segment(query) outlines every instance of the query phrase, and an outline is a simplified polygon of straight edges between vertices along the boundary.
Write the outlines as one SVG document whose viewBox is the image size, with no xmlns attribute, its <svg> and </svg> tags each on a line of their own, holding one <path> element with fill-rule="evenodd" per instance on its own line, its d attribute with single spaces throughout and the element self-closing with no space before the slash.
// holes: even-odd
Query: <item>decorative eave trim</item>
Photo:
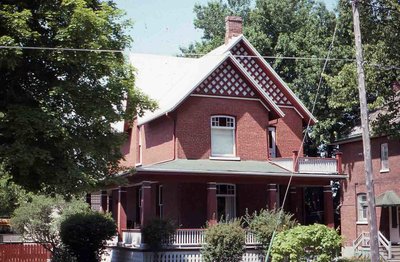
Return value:
<svg viewBox="0 0 400 262">
<path fill-rule="evenodd" d="M 293 92 L 288 86 L 276 72 L 254 47 L 247 39 L 244 35 L 240 35 L 236 40 L 229 44 L 228 52 L 230 48 L 231 48 L 241 40 L 243 40 L 246 45 L 253 51 L 263 64 L 273 75 L 284 88 L 285 90 L 295 101 L 307 115 L 311 120 L 311 123 L 315 123 L 318 122 L 318 121 L 305 106 L 301 101 Z"/>
</svg>

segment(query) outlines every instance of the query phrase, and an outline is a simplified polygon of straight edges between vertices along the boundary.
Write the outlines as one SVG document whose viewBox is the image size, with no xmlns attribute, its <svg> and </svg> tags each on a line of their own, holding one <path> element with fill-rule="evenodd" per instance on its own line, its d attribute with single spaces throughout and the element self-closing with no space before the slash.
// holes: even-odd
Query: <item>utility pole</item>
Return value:
<svg viewBox="0 0 400 262">
<path fill-rule="evenodd" d="M 358 5 L 360 1 L 356 0 L 352 0 L 352 5 L 356 51 L 358 82 L 360 104 L 361 120 L 362 128 L 363 148 L 365 172 L 367 192 L 368 208 L 368 220 L 370 227 L 370 237 L 371 259 L 372 262 L 379 262 L 379 245 L 375 205 L 375 198 L 372 169 L 371 150 L 369 130 L 369 125 L 367 103 L 366 97 L 365 82 L 364 67 L 360 26 Z"/>
</svg>

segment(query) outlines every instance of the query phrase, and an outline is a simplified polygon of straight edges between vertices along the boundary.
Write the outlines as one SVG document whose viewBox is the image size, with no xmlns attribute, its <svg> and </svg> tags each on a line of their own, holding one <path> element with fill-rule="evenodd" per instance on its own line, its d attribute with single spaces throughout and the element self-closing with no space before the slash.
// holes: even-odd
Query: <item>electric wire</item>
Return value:
<svg viewBox="0 0 400 262">
<path fill-rule="evenodd" d="M 122 53 L 125 51 L 123 50 L 104 49 L 100 49 L 80 48 L 74 48 L 54 47 L 44 47 L 24 46 L 0 46 L 0 49 L 17 49 L 36 50 L 42 50 L 61 51 L 70 51 L 83 52 L 87 52 L 114 53 Z"/>
<path fill-rule="evenodd" d="M 128 51 L 123 50 L 113 49 L 103 49 L 81 48 L 76 48 L 54 47 L 45 47 L 23 46 L 6 46 L 2 45 L 4 46 L 0 46 L 0 49 L 9 49 L 36 50 L 59 51 L 87 52 L 108 53 L 123 53 Z M 312 57 L 296 56 L 261 56 L 262 58 L 267 59 L 295 60 L 306 60 L 329 61 L 339 61 L 356 62 L 355 58 L 338 58 L 316 57 L 310 56 Z M 372 63 L 365 61 L 365 64 L 379 69 L 386 70 L 400 70 L 400 66 L 396 65 L 388 65 Z M 234 57 L 241 58 L 251 58 L 260 59 L 260 56 L 252 55 L 233 55 Z M 200 56 L 206 55 L 199 53 L 186 53 L 187 57 Z"/>
<path fill-rule="evenodd" d="M 333 49 L 335 39 L 337 30 L 337 27 L 338 23 L 336 22 L 332 38 L 332 40 L 329 47 L 328 46 L 328 50 L 325 61 L 322 68 L 318 85 L 313 103 L 313 105 L 311 111 L 311 115 L 313 114 L 316 106 L 316 103 L 319 97 L 319 92 L 321 88 L 323 77 L 327 64 L 329 60 L 329 57 Z M 278 222 L 276 225 L 270 241 L 265 261 L 268 261 L 273 242 L 279 225 L 280 220 L 283 210 L 292 181 L 293 177 L 295 171 L 293 171 L 290 176 L 289 179 L 285 192 L 281 208 L 279 213 L 279 217 Z M 312 118 L 310 117 L 308 121 L 302 141 L 298 152 L 302 151 L 307 133 L 311 124 L 311 122 Z M 294 160 L 294 167 L 298 163 L 299 155 L 298 153 L 296 157 Z"/>
</svg>

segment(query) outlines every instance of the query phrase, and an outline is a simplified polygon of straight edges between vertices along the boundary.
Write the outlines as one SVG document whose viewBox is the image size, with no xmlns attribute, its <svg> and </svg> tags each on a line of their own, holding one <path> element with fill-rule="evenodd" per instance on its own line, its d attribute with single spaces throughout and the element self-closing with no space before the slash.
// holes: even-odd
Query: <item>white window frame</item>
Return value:
<svg viewBox="0 0 400 262">
<path fill-rule="evenodd" d="M 136 166 L 140 166 L 142 165 L 143 155 L 142 139 L 141 130 L 141 126 L 139 126 L 137 127 L 138 137 L 138 149 L 137 151 L 139 155 L 139 163 L 136 163 Z"/>
<path fill-rule="evenodd" d="M 269 158 L 276 158 L 276 127 L 268 127 L 268 144 Z M 270 143 L 273 146 L 271 147 L 270 148 Z"/>
<path fill-rule="evenodd" d="M 389 166 L 389 156 L 388 147 L 388 143 L 382 143 L 381 146 L 381 167 L 380 172 L 388 172 L 390 171 Z"/>
<path fill-rule="evenodd" d="M 367 198 L 367 194 L 365 193 L 360 193 L 358 194 L 357 195 L 357 224 L 367 224 L 368 222 L 368 211 Z"/>
<path fill-rule="evenodd" d="M 213 115 L 215 116 L 211 116 L 210 120 L 211 132 L 211 158 L 217 159 L 218 158 L 231 158 L 236 160 L 236 159 L 240 160 L 236 157 L 236 121 L 234 117 L 225 115 Z M 232 130 L 232 139 L 233 143 L 232 154 L 219 154 L 213 153 L 213 145 L 212 147 L 213 141 L 213 136 L 212 134 L 213 130 L 219 130 L 217 129 L 228 130 Z M 215 120 L 219 118 L 226 118 L 226 120 L 227 126 L 219 126 L 217 120 Z"/>
<path fill-rule="evenodd" d="M 233 212 L 233 217 L 228 217 L 230 218 L 224 217 L 224 221 L 225 220 L 227 219 L 232 220 L 236 218 L 236 186 L 235 184 L 230 184 L 224 183 L 220 184 L 216 184 L 216 196 L 218 200 L 218 197 L 224 197 L 226 202 L 226 198 L 233 198 L 233 204 L 232 209 L 233 207 L 232 214 Z M 218 189 L 220 186 L 224 186 L 231 187 L 232 191 L 232 192 L 228 192 L 224 194 L 218 193 Z M 227 213 L 225 209 L 225 214 Z M 218 206 L 217 209 L 218 211 Z M 227 190 L 229 191 L 229 189 Z"/>
</svg>

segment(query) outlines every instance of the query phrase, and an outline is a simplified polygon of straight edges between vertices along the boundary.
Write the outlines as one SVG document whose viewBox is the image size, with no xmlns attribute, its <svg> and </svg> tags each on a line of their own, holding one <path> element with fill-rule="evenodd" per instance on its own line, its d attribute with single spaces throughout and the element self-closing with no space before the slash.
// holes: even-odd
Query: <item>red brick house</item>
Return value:
<svg viewBox="0 0 400 262">
<path fill-rule="evenodd" d="M 226 20 L 227 28 L 225 44 L 200 58 L 169 57 L 152 55 L 132 54 L 130 58 L 137 71 L 136 85 L 160 104 L 156 112 L 148 112 L 142 117 L 136 118 L 132 127 L 124 130 L 130 137 L 123 149 L 125 160 L 122 164 L 128 167 L 136 167 L 135 172 L 124 174 L 129 181 L 129 186 L 102 191 L 102 195 L 92 196 L 92 202 L 96 201 L 102 210 L 111 211 L 118 224 L 120 234 L 125 244 L 134 246 L 140 244 L 140 227 L 153 218 L 158 217 L 175 220 L 180 228 L 176 240 L 176 246 L 199 246 L 201 242 L 201 233 L 206 221 L 239 217 L 260 209 L 280 207 L 290 178 L 294 175 L 284 209 L 293 213 L 300 223 L 310 223 L 318 221 L 334 227 L 331 181 L 345 178 L 341 171 L 340 154 L 335 158 L 317 158 L 303 157 L 302 148 L 303 130 L 309 121 L 312 125 L 317 121 L 280 77 L 242 34 L 241 18 L 229 16 Z"/>
<path fill-rule="evenodd" d="M 400 143 L 399 139 L 390 139 L 386 136 L 373 136 L 371 139 L 371 150 L 373 170 L 373 182 L 375 194 L 375 199 L 380 246 L 382 246 L 383 255 L 390 258 L 400 258 L 400 249 L 397 248 L 400 243 L 400 196 Z M 360 127 L 354 129 L 350 136 L 335 143 L 343 154 L 343 170 L 348 176 L 347 180 L 343 180 L 342 189 L 342 197 L 340 206 L 341 220 L 341 230 L 342 234 L 345 239 L 344 254 L 349 256 L 364 252 L 369 252 L 369 227 L 367 219 L 368 212 L 365 179 L 365 174 L 361 133 Z M 376 112 L 369 117 L 373 119 L 380 112 Z"/>
</svg>

